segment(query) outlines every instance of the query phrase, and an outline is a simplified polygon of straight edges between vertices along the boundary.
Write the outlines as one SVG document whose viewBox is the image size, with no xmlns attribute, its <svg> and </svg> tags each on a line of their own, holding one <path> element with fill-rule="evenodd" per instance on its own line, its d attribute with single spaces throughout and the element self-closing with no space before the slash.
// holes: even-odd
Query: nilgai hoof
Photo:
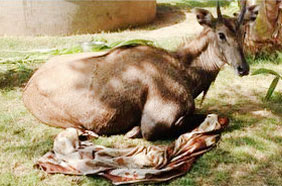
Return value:
<svg viewBox="0 0 282 186">
<path fill-rule="evenodd" d="M 132 139 L 135 138 L 142 138 L 142 135 L 140 126 L 136 126 L 134 127 L 124 135 L 126 136 L 124 137 Z"/>
<path fill-rule="evenodd" d="M 80 141 L 84 141 L 89 140 L 95 138 L 95 139 L 100 137 L 99 136 L 99 135 L 92 131 L 88 130 L 79 130 L 79 139 Z"/>
</svg>

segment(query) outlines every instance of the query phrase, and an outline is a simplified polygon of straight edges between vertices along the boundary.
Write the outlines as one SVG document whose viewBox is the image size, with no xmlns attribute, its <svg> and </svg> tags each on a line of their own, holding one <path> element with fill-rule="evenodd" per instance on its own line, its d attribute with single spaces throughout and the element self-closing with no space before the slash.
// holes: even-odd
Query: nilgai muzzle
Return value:
<svg viewBox="0 0 282 186">
<path fill-rule="evenodd" d="M 202 32 L 195 39 L 180 46 L 177 51 L 172 52 L 150 46 L 143 46 L 121 47 L 100 55 L 93 53 L 54 57 L 38 69 L 27 84 L 23 94 L 23 99 L 26 106 L 40 121 L 53 126 L 66 128 L 73 127 L 91 130 L 99 134 L 109 135 L 127 132 L 135 126 L 140 126 L 143 137 L 148 140 L 154 140 L 171 134 L 189 126 L 189 122 L 184 122 L 188 119 L 193 117 L 194 107 L 194 100 L 202 91 L 207 91 L 210 85 L 215 79 L 221 67 L 225 64 L 230 64 L 240 76 L 247 75 L 249 71 L 249 67 L 245 59 L 242 48 L 242 36 L 244 25 L 248 23 L 249 18 L 243 15 L 254 16 L 249 8 L 244 7 L 238 18 L 223 16 L 218 5 L 218 18 L 214 18 L 209 11 L 202 9 L 195 9 L 198 22 L 204 27 Z"/>
</svg>

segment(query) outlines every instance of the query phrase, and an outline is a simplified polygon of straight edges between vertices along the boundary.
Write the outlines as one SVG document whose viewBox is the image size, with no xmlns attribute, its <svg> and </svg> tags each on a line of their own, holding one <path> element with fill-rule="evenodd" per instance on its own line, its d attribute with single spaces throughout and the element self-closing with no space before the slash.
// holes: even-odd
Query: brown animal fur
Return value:
<svg viewBox="0 0 282 186">
<path fill-rule="evenodd" d="M 231 63 L 229 54 L 223 52 L 219 42 L 217 31 L 223 32 L 232 44 L 239 47 L 236 51 L 241 49 L 236 39 L 236 35 L 223 22 L 214 27 L 199 21 L 205 27 L 201 34 L 190 43 L 186 43 L 175 52 L 170 52 L 157 48 L 149 46 L 122 47 L 99 55 L 92 53 L 57 57 L 53 58 L 43 65 L 33 76 L 24 90 L 23 99 L 26 106 L 40 121 L 53 126 L 65 128 L 69 127 L 84 128 L 100 134 L 110 135 L 125 132 L 134 127 L 140 125 L 143 137 L 150 140 L 156 139 L 186 124 L 182 118 L 189 117 L 194 111 L 194 99 L 203 91 L 207 90 L 216 77 L 221 67 L 226 63 Z M 234 68 L 238 64 L 245 63 L 243 54 L 239 51 L 234 56 L 235 63 Z M 199 9 L 197 13 L 203 13 Z"/>
</svg>

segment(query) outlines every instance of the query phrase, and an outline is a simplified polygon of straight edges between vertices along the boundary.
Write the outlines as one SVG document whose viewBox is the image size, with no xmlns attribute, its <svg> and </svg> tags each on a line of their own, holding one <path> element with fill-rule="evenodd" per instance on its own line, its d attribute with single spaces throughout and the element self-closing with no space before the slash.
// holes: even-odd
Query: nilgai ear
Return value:
<svg viewBox="0 0 282 186">
<path fill-rule="evenodd" d="M 194 8 L 196 9 L 193 9 L 193 13 L 197 14 L 196 15 L 196 17 L 200 25 L 204 26 L 208 26 L 211 27 L 215 24 L 213 24 L 215 19 L 214 18 L 212 14 L 207 10 L 198 8 Z"/>
</svg>

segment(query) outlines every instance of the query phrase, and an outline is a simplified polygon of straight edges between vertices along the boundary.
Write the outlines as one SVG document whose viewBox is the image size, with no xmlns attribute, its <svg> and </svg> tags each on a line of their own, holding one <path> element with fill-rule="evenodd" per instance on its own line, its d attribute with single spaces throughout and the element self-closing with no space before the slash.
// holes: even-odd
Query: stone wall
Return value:
<svg viewBox="0 0 282 186">
<path fill-rule="evenodd" d="M 26 35 L 30 36 L 47 35 L 67 35 L 78 34 L 97 33 L 95 32 L 114 30 L 130 26 L 144 24 L 151 22 L 155 18 L 156 12 L 156 0 L 0 0 L 0 35 Z"/>
</svg>

